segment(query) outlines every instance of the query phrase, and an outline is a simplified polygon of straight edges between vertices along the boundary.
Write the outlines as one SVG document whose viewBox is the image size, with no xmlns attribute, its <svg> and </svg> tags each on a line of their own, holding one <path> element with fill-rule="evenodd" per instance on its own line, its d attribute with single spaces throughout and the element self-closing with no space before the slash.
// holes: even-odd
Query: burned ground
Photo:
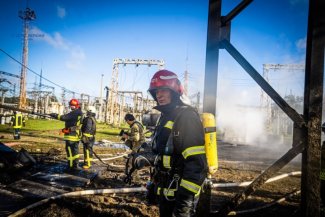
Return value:
<svg viewBox="0 0 325 217">
<path fill-rule="evenodd" d="M 29 210 L 18 216 L 64 216 L 68 217 L 81 216 L 148 216 L 153 217 L 158 216 L 158 209 L 156 205 L 148 205 L 145 198 L 145 192 L 136 192 L 138 193 L 112 194 L 101 194 L 73 197 L 65 197 L 49 201 Z M 283 153 L 261 147 L 241 145 L 235 145 L 219 142 L 218 146 L 219 158 L 219 169 L 212 177 L 212 183 L 239 183 L 253 180 L 272 164 L 276 159 L 280 158 Z M 300 216 L 300 194 L 294 194 L 290 197 L 280 202 L 274 202 L 300 189 L 300 176 L 290 176 L 279 180 L 265 184 L 259 188 L 235 209 L 237 216 L 248 216 L 252 217 L 259 216 Z M 98 173 L 87 185 L 68 190 L 73 191 L 92 189 L 112 189 L 141 187 L 149 180 L 149 172 L 148 168 L 135 172 L 131 185 L 125 184 L 123 180 L 125 176 L 123 167 L 125 163 L 126 159 L 122 157 L 112 160 L 105 161 L 109 166 L 104 164 L 99 161 L 95 161 L 95 167 Z M 43 146 L 42 153 L 36 154 L 36 149 L 41 149 L 22 141 L 14 146 L 12 146 L 18 149 L 23 147 L 30 151 L 38 162 L 38 164 L 65 164 L 63 144 L 53 149 L 49 147 L 47 151 Z M 212 215 L 217 215 L 217 211 L 227 203 L 236 194 L 244 189 L 244 187 L 212 187 L 211 206 Z M 15 175 L 2 172 L 1 177 L 1 189 L 5 189 L 11 183 L 18 180 L 35 174 L 40 167 L 34 166 L 25 171 Z M 95 147 L 95 151 L 102 156 L 116 156 L 124 154 L 124 150 L 99 147 Z M 274 176 L 300 170 L 300 160 L 296 159 L 283 168 Z M 22 209 L 32 202 L 22 204 L 18 197 L 17 201 L 11 201 L 16 203 L 15 211 Z M 1 209 L 1 213 L 4 217 L 13 212 L 7 212 Z M 207 208 L 208 204 L 203 205 Z M 266 207 L 262 209 L 258 208 Z"/>
</svg>

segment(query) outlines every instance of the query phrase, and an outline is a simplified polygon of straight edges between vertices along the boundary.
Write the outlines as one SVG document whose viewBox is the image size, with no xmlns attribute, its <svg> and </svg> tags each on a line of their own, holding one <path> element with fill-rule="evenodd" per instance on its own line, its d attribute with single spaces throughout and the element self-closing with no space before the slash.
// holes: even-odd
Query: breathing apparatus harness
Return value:
<svg viewBox="0 0 325 217">
<path fill-rule="evenodd" d="M 180 172 L 181 168 L 177 165 L 181 165 L 179 163 L 180 158 L 176 158 L 176 163 L 174 159 L 174 161 L 168 170 L 160 168 L 161 163 L 159 164 L 160 163 L 155 164 L 155 170 L 153 176 L 152 174 L 152 178 L 155 182 L 155 179 L 160 180 L 163 182 L 167 183 L 169 182 L 168 186 L 164 193 L 164 188 L 161 188 L 159 193 L 164 195 L 165 199 L 168 201 L 174 201 L 176 197 L 169 198 L 170 193 L 175 192 L 178 190 L 180 177 Z M 173 121 L 174 123 L 172 127 L 171 132 L 168 138 L 165 148 L 164 152 L 164 156 L 160 156 L 158 159 L 162 162 L 165 155 L 170 157 L 173 155 L 174 151 L 174 141 L 177 141 L 176 142 L 181 140 L 179 131 L 176 131 L 175 126 L 176 126 L 181 115 L 186 109 L 192 109 L 192 107 L 185 105 L 183 105 L 176 108 L 177 112 L 176 116 Z"/>
<path fill-rule="evenodd" d="M 151 188 L 149 187 L 158 180 L 162 181 L 166 183 L 169 182 L 168 187 L 164 194 L 167 201 L 173 201 L 174 199 L 168 198 L 169 192 L 176 191 L 178 190 L 178 188 L 180 177 L 179 172 L 180 168 L 173 167 L 172 170 L 170 169 L 167 170 L 160 168 L 163 160 L 163 155 L 153 153 L 152 150 L 140 151 L 142 145 L 136 152 L 129 155 L 127 159 L 125 170 L 126 177 L 124 178 L 124 182 L 130 184 L 132 179 L 132 174 L 135 170 L 140 169 L 146 166 L 150 166 L 150 180 L 147 184 L 147 188 Z M 173 142 L 175 137 L 180 137 L 179 132 L 175 131 L 173 126 L 171 132 L 169 135 L 166 146 L 164 151 L 164 155 L 171 156 L 174 150 L 173 146 L 174 146 Z M 174 119 L 174 126 L 178 120 L 182 111 L 192 107 L 186 106 L 181 106 L 177 108 L 177 113 Z M 155 148 L 155 144 L 157 133 L 157 128 L 155 128 L 153 133 L 152 142 L 152 148 L 150 145 L 150 149 Z M 161 119 L 159 118 L 157 126 L 160 124 Z M 172 180 L 171 180 L 167 177 L 172 177 Z M 175 189 L 171 190 L 174 185 Z M 151 192 L 154 193 L 154 191 Z"/>
</svg>

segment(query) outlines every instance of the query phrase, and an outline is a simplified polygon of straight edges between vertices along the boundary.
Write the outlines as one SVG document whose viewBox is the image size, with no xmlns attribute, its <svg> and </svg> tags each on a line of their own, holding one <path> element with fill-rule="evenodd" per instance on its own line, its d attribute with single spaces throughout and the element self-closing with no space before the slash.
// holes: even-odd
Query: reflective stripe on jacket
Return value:
<svg viewBox="0 0 325 217">
<path fill-rule="evenodd" d="M 16 129 L 22 128 L 23 118 L 22 114 L 15 114 L 12 118 L 12 120 L 11 120 L 13 128 Z"/>
<path fill-rule="evenodd" d="M 80 129 L 79 129 L 81 122 L 82 116 L 82 112 L 80 108 L 73 110 L 70 112 L 64 115 L 60 115 L 59 114 L 58 119 L 65 122 L 65 129 L 68 129 L 68 131 L 64 133 L 64 140 L 73 141 L 80 141 Z"/>
</svg>

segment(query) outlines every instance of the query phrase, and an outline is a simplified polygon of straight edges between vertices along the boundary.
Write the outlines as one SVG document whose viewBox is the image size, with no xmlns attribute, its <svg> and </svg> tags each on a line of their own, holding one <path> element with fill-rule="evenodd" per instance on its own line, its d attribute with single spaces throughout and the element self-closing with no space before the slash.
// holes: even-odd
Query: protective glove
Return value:
<svg viewBox="0 0 325 217">
<path fill-rule="evenodd" d="M 125 167 L 125 173 L 126 177 L 124 180 L 125 183 L 129 183 L 130 185 L 132 178 L 132 174 L 135 170 L 139 170 L 145 167 L 152 166 L 154 166 L 154 162 L 157 155 L 152 152 L 142 152 L 138 153 L 132 153 L 128 155 Z"/>
<path fill-rule="evenodd" d="M 50 116 L 51 117 L 55 119 L 58 119 L 58 114 L 56 113 L 51 113 L 49 114 Z"/>
<path fill-rule="evenodd" d="M 154 166 L 154 162 L 157 155 L 152 152 L 141 152 L 137 153 L 134 153 L 133 156 L 132 166 L 137 169 L 139 170 L 145 167 L 152 166 Z"/>
</svg>

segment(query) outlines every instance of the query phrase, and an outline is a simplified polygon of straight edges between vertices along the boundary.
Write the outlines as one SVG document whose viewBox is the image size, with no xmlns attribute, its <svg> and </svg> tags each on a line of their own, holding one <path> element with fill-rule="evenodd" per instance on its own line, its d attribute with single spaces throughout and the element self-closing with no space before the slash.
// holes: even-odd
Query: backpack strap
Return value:
<svg viewBox="0 0 325 217">
<path fill-rule="evenodd" d="M 139 126 L 141 126 L 142 129 L 144 129 L 143 125 L 139 122 L 137 121 L 134 122 Z"/>
<path fill-rule="evenodd" d="M 92 120 L 92 124 L 93 130 L 92 128 L 93 134 L 94 136 L 96 132 L 96 122 L 95 118 L 91 116 L 90 119 Z"/>
<path fill-rule="evenodd" d="M 175 138 L 180 136 L 178 131 L 177 133 L 175 127 L 183 112 L 184 111 L 188 109 L 193 109 L 192 107 L 185 105 L 184 106 L 180 106 L 176 108 L 176 113 L 177 111 L 176 117 L 175 117 L 173 122 L 174 122 L 172 127 L 171 132 L 168 138 L 165 150 L 165 154 L 168 155 L 172 155 L 174 151 L 174 142 Z"/>
</svg>

